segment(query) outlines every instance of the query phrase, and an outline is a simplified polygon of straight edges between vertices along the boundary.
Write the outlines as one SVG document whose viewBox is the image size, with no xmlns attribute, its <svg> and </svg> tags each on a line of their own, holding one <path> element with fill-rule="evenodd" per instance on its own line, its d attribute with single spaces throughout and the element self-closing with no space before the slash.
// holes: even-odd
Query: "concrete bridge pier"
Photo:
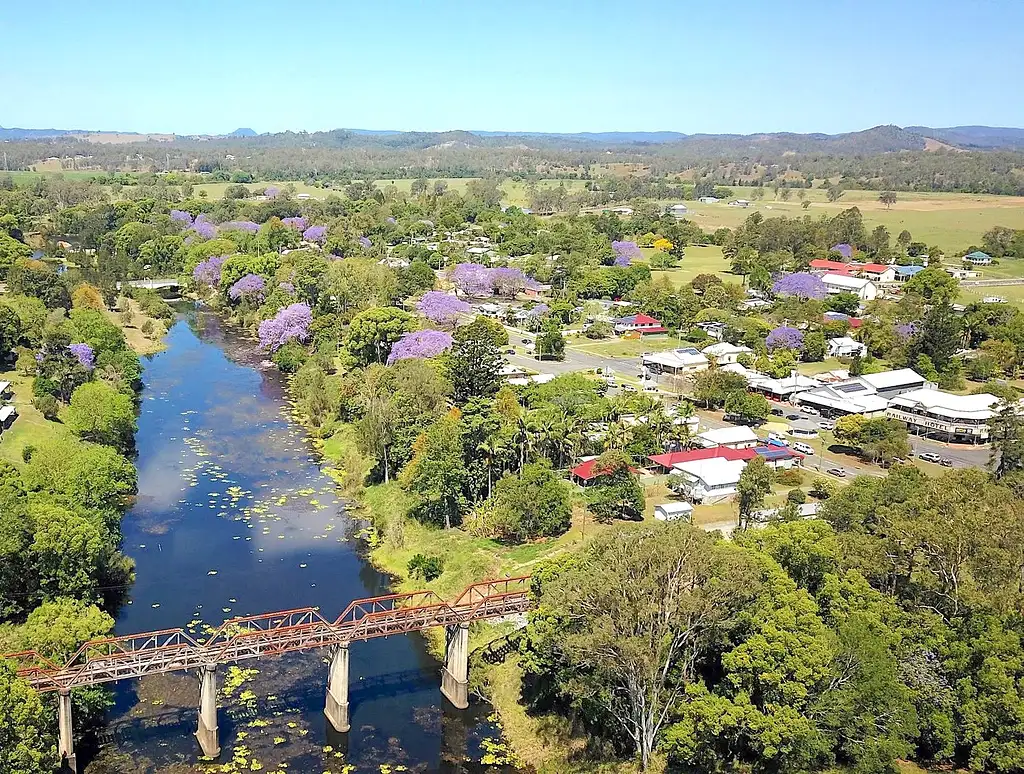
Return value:
<svg viewBox="0 0 1024 774">
<path fill-rule="evenodd" d="M 447 627 L 446 636 L 446 663 L 442 673 L 441 693 L 458 709 L 466 709 L 468 705 L 468 669 L 469 647 L 469 623 L 463 623 Z"/>
<path fill-rule="evenodd" d="M 345 733 L 350 730 L 349 707 L 349 643 L 341 643 L 334 651 L 331 661 L 324 713 L 333 728 L 340 733 Z"/>
<path fill-rule="evenodd" d="M 58 719 L 59 733 L 58 748 L 61 759 L 61 772 L 77 772 L 77 763 L 73 745 L 72 707 L 70 691 L 63 690 L 58 693 Z"/>
<path fill-rule="evenodd" d="M 211 758 L 219 757 L 220 751 L 218 736 L 217 709 L 217 668 L 216 664 L 206 664 L 200 672 L 201 687 L 198 726 L 196 736 L 204 755 Z"/>
</svg>

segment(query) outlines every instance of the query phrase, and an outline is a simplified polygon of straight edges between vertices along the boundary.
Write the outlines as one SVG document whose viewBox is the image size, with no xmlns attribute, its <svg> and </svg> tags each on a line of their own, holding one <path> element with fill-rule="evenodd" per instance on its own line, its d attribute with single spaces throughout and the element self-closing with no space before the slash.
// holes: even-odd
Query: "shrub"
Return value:
<svg viewBox="0 0 1024 774">
<path fill-rule="evenodd" d="M 152 320 L 148 319 L 143 322 L 143 323 L 140 329 L 142 333 L 148 336 L 153 334 L 154 330 L 154 324 Z"/>
<path fill-rule="evenodd" d="M 777 483 L 786 486 L 799 486 L 803 484 L 804 478 L 802 471 L 796 468 L 791 468 L 779 472 L 776 477 Z"/>
<path fill-rule="evenodd" d="M 60 406 L 58 401 L 53 395 L 47 394 L 43 394 L 34 398 L 32 402 L 34 407 L 42 413 L 45 418 L 52 421 L 57 419 Z"/>
<path fill-rule="evenodd" d="M 835 494 L 837 490 L 837 485 L 832 481 L 823 477 L 816 477 L 812 483 L 810 494 L 817 499 L 822 500 L 827 499 Z"/>
<path fill-rule="evenodd" d="M 421 553 L 417 553 L 409 561 L 407 565 L 407 569 L 411 577 L 416 578 L 421 578 L 428 582 L 436 579 L 442 574 L 444 565 L 443 560 L 439 557 L 432 556 L 428 557 Z"/>
<path fill-rule="evenodd" d="M 119 318 L 121 323 L 125 326 L 130 326 L 134 318 L 134 315 L 131 309 L 127 309 L 120 314 Z"/>
<path fill-rule="evenodd" d="M 31 444 L 27 444 L 22 450 L 21 454 L 23 461 L 27 463 L 31 460 L 32 456 L 36 449 L 35 445 Z"/>
<path fill-rule="evenodd" d="M 807 499 L 807 495 L 802 489 L 794 488 L 787 493 L 787 502 L 797 505 L 804 504 Z"/>
<path fill-rule="evenodd" d="M 291 341 L 283 345 L 272 355 L 272 359 L 282 373 L 294 373 L 303 365 L 308 357 L 308 353 L 304 346 L 295 341 Z"/>
</svg>

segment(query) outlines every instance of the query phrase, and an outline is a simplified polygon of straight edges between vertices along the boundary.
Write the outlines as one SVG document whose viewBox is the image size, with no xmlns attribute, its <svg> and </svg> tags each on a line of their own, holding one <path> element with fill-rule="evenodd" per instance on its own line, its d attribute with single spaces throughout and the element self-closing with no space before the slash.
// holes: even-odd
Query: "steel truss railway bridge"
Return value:
<svg viewBox="0 0 1024 774">
<path fill-rule="evenodd" d="M 329 649 L 331 656 L 324 714 L 337 732 L 349 731 L 349 643 L 440 627 L 446 627 L 446 653 L 440 692 L 458 709 L 468 707 L 468 630 L 470 623 L 524 612 L 530 607 L 529 576 L 484 581 L 469 586 L 454 601 L 445 601 L 430 590 L 355 600 L 334 620 L 325 619 L 317 608 L 308 607 L 227 620 L 209 639 L 201 642 L 180 628 L 88 641 L 64 665 L 56 664 L 32 650 L 0 656 L 15 662 L 19 675 L 40 692 L 58 692 L 59 748 L 64 766 L 75 772 L 70 690 L 168 672 L 197 671 L 201 684 L 197 739 L 204 754 L 216 758 L 220 752 L 217 717 L 217 668 L 223 665 L 296 651 Z"/>
</svg>

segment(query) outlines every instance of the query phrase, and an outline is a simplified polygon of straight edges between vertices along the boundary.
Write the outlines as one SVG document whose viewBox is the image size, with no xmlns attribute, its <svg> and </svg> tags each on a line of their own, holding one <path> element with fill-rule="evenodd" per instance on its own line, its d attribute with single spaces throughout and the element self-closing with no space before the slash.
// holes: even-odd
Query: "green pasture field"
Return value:
<svg viewBox="0 0 1024 774">
<path fill-rule="evenodd" d="M 17 170 L 19 171 L 0 172 L 0 175 L 6 174 L 10 175 L 16 185 L 27 185 L 41 178 L 50 178 L 60 176 L 70 180 L 88 180 L 104 173 L 99 170 L 89 170 L 85 171 L 75 170 L 53 171 L 31 171 Z"/>
<path fill-rule="evenodd" d="M 580 339 L 570 344 L 570 348 L 582 352 L 593 355 L 609 357 L 639 357 L 641 354 L 695 346 L 690 342 L 670 336 L 650 336 L 640 339 L 610 339 L 594 341 L 586 339 Z"/>
<path fill-rule="evenodd" d="M 973 244 L 979 244 L 983 233 L 997 225 L 1024 230 L 1024 197 L 1009 197 L 979 194 L 917 193 L 897 192 L 897 202 L 888 210 L 878 200 L 878 191 L 848 190 L 838 202 L 829 203 L 825 189 L 803 189 L 811 205 L 806 211 L 796 197 L 798 189 L 793 190 L 791 199 L 786 202 L 773 200 L 773 191 L 765 189 L 765 199 L 753 203 L 748 208 L 732 207 L 724 201 L 713 204 L 686 202 L 690 219 L 709 232 L 721 227 L 733 228 L 739 225 L 755 211 L 766 217 L 832 216 L 855 205 L 861 210 L 868 230 L 884 224 L 894 239 L 904 229 L 909 230 L 915 240 L 940 247 L 950 255 L 955 255 Z M 732 187 L 735 197 L 750 199 L 754 187 Z"/>
<path fill-rule="evenodd" d="M 667 276 L 674 285 L 680 286 L 691 281 L 699 274 L 714 274 L 718 276 L 725 282 L 741 283 L 742 277 L 729 273 L 730 263 L 724 256 L 720 246 L 711 245 L 706 247 L 690 246 L 685 247 L 684 255 L 676 268 L 666 269 L 652 269 L 652 279 Z M 641 248 L 648 260 L 656 251 L 649 248 Z"/>
<path fill-rule="evenodd" d="M 1006 299 L 1007 303 L 1020 307 L 1024 307 L 1024 285 L 1009 285 L 1005 286 L 961 287 L 957 301 L 962 304 L 968 304 L 989 296 L 997 296 Z"/>
</svg>

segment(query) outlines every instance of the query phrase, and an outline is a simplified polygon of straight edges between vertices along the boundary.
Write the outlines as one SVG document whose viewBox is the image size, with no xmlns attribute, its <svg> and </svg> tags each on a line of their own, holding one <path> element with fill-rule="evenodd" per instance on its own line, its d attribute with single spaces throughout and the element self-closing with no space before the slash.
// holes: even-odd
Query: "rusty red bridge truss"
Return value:
<svg viewBox="0 0 1024 774">
<path fill-rule="evenodd" d="M 180 628 L 95 640 L 86 643 L 64 664 L 57 664 L 30 650 L 1 657 L 15 661 L 19 675 L 40 692 L 59 691 L 163 673 L 190 670 L 293 652 L 335 646 L 443 626 L 447 627 L 524 612 L 530 607 L 528 576 L 478 582 L 466 588 L 454 601 L 445 601 L 430 590 L 355 600 L 334 620 L 325 619 L 318 609 L 310 607 L 231 619 L 225 622 L 208 640 L 201 641 Z"/>
</svg>

